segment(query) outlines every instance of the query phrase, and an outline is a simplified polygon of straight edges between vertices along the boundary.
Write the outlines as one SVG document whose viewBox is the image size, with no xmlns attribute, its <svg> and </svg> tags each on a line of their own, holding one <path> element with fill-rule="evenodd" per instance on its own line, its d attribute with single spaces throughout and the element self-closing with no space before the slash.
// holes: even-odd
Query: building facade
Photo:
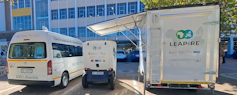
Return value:
<svg viewBox="0 0 237 95">
<path fill-rule="evenodd" d="M 144 11 L 145 5 L 139 0 L 14 0 L 8 3 L 11 7 L 9 11 L 11 16 L 11 30 L 41 30 L 44 25 L 51 31 L 62 34 L 81 39 L 82 41 L 95 40 L 115 40 L 124 42 L 128 41 L 121 33 L 117 33 L 104 36 L 100 36 L 94 33 L 85 27 L 91 24 L 104 21 L 123 16 L 140 12 Z M 128 36 L 131 37 L 132 40 L 137 41 L 128 30 L 123 32 Z M 137 35 L 137 29 L 131 29 L 133 33 Z"/>
<path fill-rule="evenodd" d="M 5 21 L 5 26 L 0 26 L 0 27 L 4 27 L 1 31 L 12 31 L 35 30 L 41 30 L 44 25 L 51 31 L 62 34 L 77 38 L 83 41 L 96 40 L 112 40 L 116 41 L 119 45 L 117 46 L 121 49 L 135 48 L 134 46 L 126 43 L 130 43 L 128 39 L 124 37 L 122 33 L 116 33 L 104 36 L 100 36 L 87 29 L 88 25 L 108 20 L 115 18 L 132 14 L 144 11 L 145 5 L 139 0 L 8 0 L 2 1 L 4 8 L 0 8 L 0 12 L 5 10 L 5 17 L 3 17 Z M 128 31 L 122 31 L 131 39 L 136 43 L 139 41 Z M 130 30 L 136 35 L 138 34 L 136 28 Z M 1 4 L 0 2 L 0 7 L 2 7 Z"/>
</svg>

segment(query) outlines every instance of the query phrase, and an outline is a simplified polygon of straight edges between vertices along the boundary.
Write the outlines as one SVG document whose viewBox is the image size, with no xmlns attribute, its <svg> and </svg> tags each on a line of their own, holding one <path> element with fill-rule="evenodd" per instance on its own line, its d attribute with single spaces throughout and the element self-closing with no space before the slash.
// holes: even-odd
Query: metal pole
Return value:
<svg viewBox="0 0 237 95">
<path fill-rule="evenodd" d="M 137 36 L 131 32 L 129 28 L 128 28 L 123 24 L 118 20 L 120 19 L 116 19 L 116 21 L 122 25 L 132 34 L 134 35 L 132 36 L 134 36 L 140 41 L 142 42 L 142 45 L 143 43 L 146 47 L 146 45 L 140 40 L 138 39 L 140 38 L 137 38 Z"/>
<path fill-rule="evenodd" d="M 121 32 L 129 41 L 130 39 L 130 43 L 131 42 L 138 48 L 139 48 L 130 38 L 129 40 L 129 36 L 128 38 L 123 32 Z"/>
</svg>

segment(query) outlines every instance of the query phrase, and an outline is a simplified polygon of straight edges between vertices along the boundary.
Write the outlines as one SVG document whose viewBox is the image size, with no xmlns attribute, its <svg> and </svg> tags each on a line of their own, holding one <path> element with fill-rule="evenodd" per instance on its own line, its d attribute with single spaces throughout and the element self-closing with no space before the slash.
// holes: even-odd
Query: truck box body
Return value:
<svg viewBox="0 0 237 95">
<path fill-rule="evenodd" d="M 117 63 L 116 50 L 117 52 L 117 46 L 116 42 L 112 41 L 88 41 L 83 43 L 83 46 L 86 46 L 83 49 L 83 56 L 85 64 L 85 68 L 89 68 L 95 70 L 107 70 L 109 68 L 113 68 L 114 71 L 116 71 Z"/>
<path fill-rule="evenodd" d="M 146 51 L 147 55 L 146 70 L 147 74 L 146 79 L 150 81 L 151 84 L 170 83 L 206 84 L 210 84 L 215 83 L 216 79 L 218 75 L 219 61 L 219 29 L 220 9 L 218 5 L 213 5 L 211 6 L 188 7 L 184 8 L 170 9 L 157 10 L 147 11 L 146 19 L 141 29 L 144 34 L 146 35 L 142 35 L 142 40 L 147 44 Z"/>
</svg>

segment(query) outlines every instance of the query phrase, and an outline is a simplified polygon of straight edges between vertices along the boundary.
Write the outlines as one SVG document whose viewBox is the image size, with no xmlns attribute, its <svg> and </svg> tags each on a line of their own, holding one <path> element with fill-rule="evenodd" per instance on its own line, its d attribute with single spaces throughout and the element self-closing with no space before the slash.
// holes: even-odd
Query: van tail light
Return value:
<svg viewBox="0 0 237 95">
<path fill-rule="evenodd" d="M 89 68 L 84 68 L 86 72 Z"/>
<path fill-rule="evenodd" d="M 47 68 L 48 75 L 52 75 L 52 61 L 50 61 L 52 60 L 48 61 Z"/>
<path fill-rule="evenodd" d="M 112 68 L 108 68 L 107 71 L 112 71 L 114 69 Z"/>
<path fill-rule="evenodd" d="M 7 74 L 9 74 L 8 61 L 6 65 L 7 69 Z"/>
</svg>

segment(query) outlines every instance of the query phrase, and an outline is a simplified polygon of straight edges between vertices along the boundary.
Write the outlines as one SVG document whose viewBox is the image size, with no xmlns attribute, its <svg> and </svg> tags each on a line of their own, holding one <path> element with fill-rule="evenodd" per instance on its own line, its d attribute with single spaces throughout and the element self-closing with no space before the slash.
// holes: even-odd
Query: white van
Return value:
<svg viewBox="0 0 237 95">
<path fill-rule="evenodd" d="M 59 85 L 62 87 L 67 87 L 69 81 L 83 74 L 84 68 L 83 60 L 82 55 L 82 41 L 78 39 L 60 34 L 48 31 L 40 30 L 32 30 L 30 31 L 18 32 L 13 36 L 9 45 L 8 53 L 7 58 L 7 66 L 8 80 L 9 84 L 26 85 L 42 85 L 55 86 Z"/>
<path fill-rule="evenodd" d="M 83 51 L 83 55 L 85 66 L 85 74 L 83 75 L 82 84 L 84 88 L 87 88 L 90 83 L 100 82 L 104 82 L 109 84 L 110 89 L 113 90 L 114 88 L 115 81 L 116 77 L 117 57 L 116 56 L 117 46 L 116 42 L 112 41 L 88 41 L 83 43 L 83 47 L 84 47 Z"/>
</svg>

